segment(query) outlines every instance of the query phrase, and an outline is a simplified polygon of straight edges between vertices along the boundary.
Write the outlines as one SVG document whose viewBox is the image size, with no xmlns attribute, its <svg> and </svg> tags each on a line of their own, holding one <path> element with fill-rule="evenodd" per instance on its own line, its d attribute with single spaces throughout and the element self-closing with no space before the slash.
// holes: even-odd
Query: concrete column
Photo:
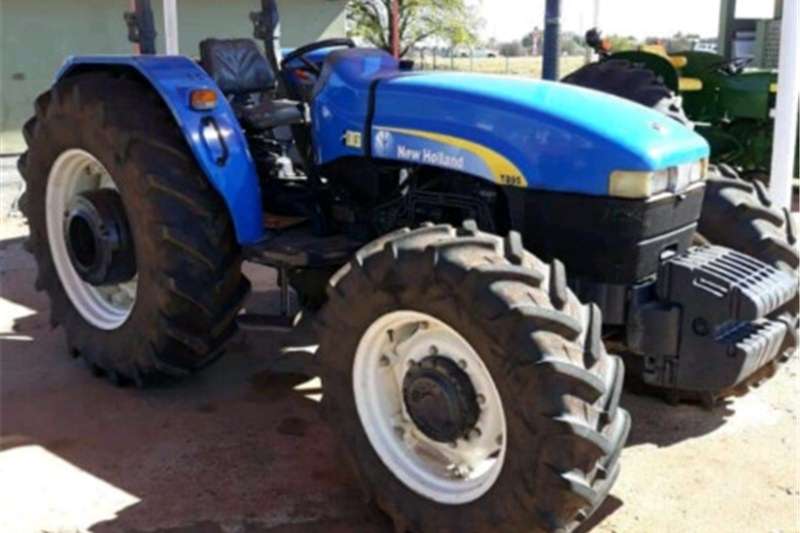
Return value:
<svg viewBox="0 0 800 533">
<path fill-rule="evenodd" d="M 778 90 L 775 114 L 775 124 L 770 184 L 770 193 L 774 202 L 780 207 L 790 207 L 792 194 L 792 179 L 794 171 L 794 159 L 798 129 L 798 106 L 800 102 L 800 34 L 798 30 L 800 11 L 800 0 L 784 0 L 780 48 Z"/>
<path fill-rule="evenodd" d="M 163 0 L 164 22 L 164 26 L 166 46 L 166 55 L 179 55 L 178 29 L 177 0 Z"/>
</svg>

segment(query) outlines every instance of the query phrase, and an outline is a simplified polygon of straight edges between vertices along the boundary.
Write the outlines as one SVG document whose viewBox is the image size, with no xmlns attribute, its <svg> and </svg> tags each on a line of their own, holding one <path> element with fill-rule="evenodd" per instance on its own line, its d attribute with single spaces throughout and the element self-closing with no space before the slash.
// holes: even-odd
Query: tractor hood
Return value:
<svg viewBox="0 0 800 533">
<path fill-rule="evenodd" d="M 661 170 L 709 157 L 708 142 L 689 129 L 658 112 L 613 96 L 565 84 L 513 77 L 454 73 L 399 73 L 389 56 L 378 57 L 361 51 L 349 51 L 327 61 L 325 77 L 315 105 L 315 128 L 338 113 L 345 122 L 337 132 L 335 154 L 318 145 L 322 161 L 347 154 L 347 149 L 375 158 L 430 165 L 466 172 L 507 185 L 595 195 L 608 195 L 610 175 L 616 171 L 644 172 Z"/>
</svg>

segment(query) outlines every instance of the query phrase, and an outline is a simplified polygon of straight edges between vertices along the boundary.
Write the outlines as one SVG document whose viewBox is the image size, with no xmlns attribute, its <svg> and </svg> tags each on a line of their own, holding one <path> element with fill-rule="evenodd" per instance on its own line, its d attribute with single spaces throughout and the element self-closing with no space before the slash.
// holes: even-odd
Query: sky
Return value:
<svg viewBox="0 0 800 533">
<path fill-rule="evenodd" d="M 671 36 L 678 32 L 699 34 L 703 37 L 716 37 L 719 20 L 720 0 L 600 0 L 600 28 L 604 34 L 632 35 L 641 38 L 649 36 Z M 493 37 L 500 41 L 518 40 L 536 26 L 543 28 L 545 0 L 482 0 L 481 14 L 486 23 L 481 35 L 487 39 Z M 562 30 L 583 33 L 593 25 L 593 0 L 562 0 Z M 751 15 L 771 4 L 771 0 L 739 0 L 739 16 Z"/>
</svg>

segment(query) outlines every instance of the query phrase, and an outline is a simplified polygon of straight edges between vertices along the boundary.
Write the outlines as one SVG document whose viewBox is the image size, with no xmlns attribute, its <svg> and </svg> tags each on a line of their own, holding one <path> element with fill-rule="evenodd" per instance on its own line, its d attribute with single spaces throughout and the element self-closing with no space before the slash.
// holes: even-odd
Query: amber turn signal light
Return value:
<svg viewBox="0 0 800 533">
<path fill-rule="evenodd" d="M 190 105 L 193 110 L 202 111 L 210 110 L 216 107 L 217 103 L 217 95 L 215 91 L 211 89 L 197 89 L 190 92 Z"/>
</svg>

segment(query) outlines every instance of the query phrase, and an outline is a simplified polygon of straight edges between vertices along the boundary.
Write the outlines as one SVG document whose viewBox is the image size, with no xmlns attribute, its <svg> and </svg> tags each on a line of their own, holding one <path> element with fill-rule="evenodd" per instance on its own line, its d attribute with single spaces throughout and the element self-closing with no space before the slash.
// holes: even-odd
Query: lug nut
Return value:
<svg viewBox="0 0 800 533">
<path fill-rule="evenodd" d="M 476 400 L 479 405 L 484 405 L 486 402 L 486 398 L 484 395 L 480 394 L 479 393 L 476 397 Z"/>
<path fill-rule="evenodd" d="M 438 352 L 438 347 L 434 345 L 432 345 L 429 350 L 430 355 L 434 356 L 437 355 L 438 355 L 439 351 Z"/>
<path fill-rule="evenodd" d="M 471 429 L 468 434 L 468 439 L 471 440 L 477 439 L 481 437 L 482 433 L 479 428 L 476 427 Z"/>
<path fill-rule="evenodd" d="M 382 355 L 380 358 L 379 363 L 381 367 L 387 367 L 391 365 L 391 359 L 386 355 Z"/>
<path fill-rule="evenodd" d="M 458 363 L 459 365 L 462 369 L 466 369 L 468 365 L 466 360 L 465 359 L 461 359 Z"/>
<path fill-rule="evenodd" d="M 464 464 L 459 465 L 453 464 L 448 467 L 452 477 L 456 479 L 464 479 L 468 477 L 472 470 L 468 465 Z"/>
</svg>

